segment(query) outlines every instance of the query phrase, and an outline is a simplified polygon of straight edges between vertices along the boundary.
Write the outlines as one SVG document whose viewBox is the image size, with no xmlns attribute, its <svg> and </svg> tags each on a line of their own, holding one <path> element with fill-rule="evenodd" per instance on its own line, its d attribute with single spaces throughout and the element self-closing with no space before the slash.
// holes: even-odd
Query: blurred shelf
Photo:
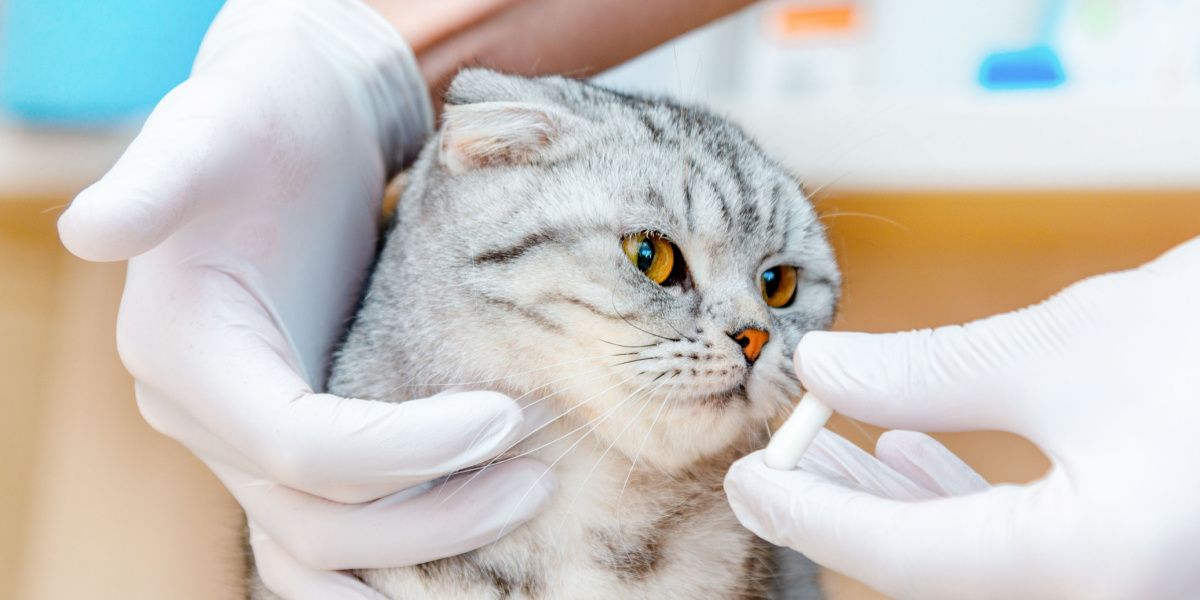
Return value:
<svg viewBox="0 0 1200 600">
<path fill-rule="evenodd" d="M 1060 95 L 975 96 L 916 100 L 756 102 L 727 99 L 709 100 L 721 113 L 731 116 L 813 187 L 872 190 L 1000 189 L 1004 190 L 1107 189 L 1200 189 L 1200 102 L 1099 101 Z"/>
<path fill-rule="evenodd" d="M 136 134 L 137 127 L 128 127 L 110 131 L 90 131 L 34 129 L 0 121 L 0 202 L 55 199 L 68 199 L 98 179 L 113 165 Z"/>
<path fill-rule="evenodd" d="M 715 97 L 707 103 L 742 124 L 759 142 L 807 181 L 811 188 L 906 191 L 917 190 L 1200 189 L 1200 102 L 1185 103 L 1118 101 L 1103 102 L 1060 96 L 1013 95 L 914 100 L 846 101 L 825 100 L 761 101 Z M 34 130 L 0 122 L 0 201 L 70 198 L 104 174 L 136 134 L 136 126 L 102 132 Z"/>
</svg>

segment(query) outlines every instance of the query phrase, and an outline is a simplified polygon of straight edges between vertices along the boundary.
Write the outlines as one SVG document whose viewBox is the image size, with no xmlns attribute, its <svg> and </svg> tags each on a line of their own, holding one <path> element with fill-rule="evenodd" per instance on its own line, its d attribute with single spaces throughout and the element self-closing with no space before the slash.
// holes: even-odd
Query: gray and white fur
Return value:
<svg viewBox="0 0 1200 600">
<path fill-rule="evenodd" d="M 495 542 L 465 555 L 410 567 L 359 571 L 358 576 L 388 597 L 408 599 L 549 598 L 820 598 L 815 568 L 797 555 L 771 548 L 737 524 L 721 488 L 729 463 L 766 443 L 767 423 L 784 412 L 800 391 L 790 357 L 802 333 L 831 323 L 841 278 L 823 229 L 799 182 L 732 124 L 707 112 L 659 98 L 631 96 L 562 77 L 529 79 L 472 68 L 457 75 L 448 93 L 443 124 L 410 172 L 410 179 L 361 307 L 334 362 L 329 387 L 334 394 L 396 402 L 430 396 L 461 382 L 480 382 L 556 418 L 506 454 L 529 453 L 551 467 L 559 487 L 546 512 Z M 621 239 L 640 232 L 657 232 L 678 246 L 686 265 L 685 278 L 665 287 L 648 279 L 622 251 Z M 769 308 L 757 283 L 763 271 L 778 265 L 795 265 L 801 274 L 794 301 L 784 308 Z M 749 326 L 769 332 L 769 340 L 753 363 L 730 335 Z M 269 597 L 252 580 L 252 598 Z"/>
</svg>

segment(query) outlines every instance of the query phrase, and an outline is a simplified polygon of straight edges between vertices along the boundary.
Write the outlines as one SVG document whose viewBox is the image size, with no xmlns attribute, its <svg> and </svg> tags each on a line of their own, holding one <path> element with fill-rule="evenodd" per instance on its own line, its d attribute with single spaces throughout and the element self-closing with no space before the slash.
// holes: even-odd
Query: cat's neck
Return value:
<svg viewBox="0 0 1200 600">
<path fill-rule="evenodd" d="M 733 450 L 669 472 L 640 457 L 631 457 L 570 419 L 561 419 L 543 426 L 495 462 L 520 456 L 538 459 L 546 466 L 544 479 L 556 482 L 556 492 L 538 515 L 494 542 L 472 552 L 411 568 L 361 572 L 364 581 L 394 597 L 478 598 L 483 597 L 600 599 L 630 597 L 762 598 L 767 596 L 773 561 L 767 545 L 740 526 L 732 514 L 722 489 L 723 475 L 738 453 Z"/>
</svg>

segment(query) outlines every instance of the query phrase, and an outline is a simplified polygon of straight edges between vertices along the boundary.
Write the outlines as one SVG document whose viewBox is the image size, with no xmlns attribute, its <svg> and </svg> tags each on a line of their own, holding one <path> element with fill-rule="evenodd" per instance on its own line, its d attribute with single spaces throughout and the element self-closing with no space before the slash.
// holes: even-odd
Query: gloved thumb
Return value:
<svg viewBox="0 0 1200 600">
<path fill-rule="evenodd" d="M 768 468 L 758 452 L 736 462 L 725 479 L 725 489 L 734 512 L 743 525 L 767 541 L 795 549 L 822 565 L 851 576 L 879 590 L 901 598 L 960 598 L 963 590 L 994 590 L 997 596 L 1013 592 L 1012 573 L 1019 572 L 1032 553 L 1015 544 L 1014 532 L 1030 532 L 1026 507 L 1039 487 L 999 487 L 967 496 L 909 501 L 896 500 L 844 486 L 805 470 L 781 471 Z"/>
<path fill-rule="evenodd" d="M 1048 318 L 1046 304 L 966 324 L 899 333 L 877 334 L 813 331 L 804 336 L 794 354 L 795 368 L 805 387 L 835 411 L 885 428 L 927 431 L 957 431 L 997 429 L 1020 433 L 1022 410 L 1014 391 L 1027 370 L 1024 363 L 1037 358 L 1046 337 L 1042 328 Z"/>
<path fill-rule="evenodd" d="M 165 239 L 187 220 L 195 203 L 210 181 L 224 166 L 238 159 L 217 145 L 229 146 L 234 134 L 222 112 L 224 94 L 210 82 L 193 79 L 182 84 L 165 97 L 147 120 L 142 130 L 117 162 L 103 178 L 80 193 L 58 221 L 59 236 L 67 249 L 81 258 L 94 261 L 112 261 L 128 259 L 152 248 Z"/>
</svg>

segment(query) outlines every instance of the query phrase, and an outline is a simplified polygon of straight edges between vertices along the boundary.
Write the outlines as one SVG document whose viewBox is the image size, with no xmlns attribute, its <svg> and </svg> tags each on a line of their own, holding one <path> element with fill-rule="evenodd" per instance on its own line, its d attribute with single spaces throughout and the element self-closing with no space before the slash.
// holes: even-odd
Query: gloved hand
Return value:
<svg viewBox="0 0 1200 600">
<path fill-rule="evenodd" d="M 864 465 L 843 469 L 841 483 L 816 469 L 771 471 L 756 453 L 735 464 L 725 482 L 734 512 L 745 525 L 772 542 L 793 547 L 819 563 L 852 576 L 888 594 L 903 598 L 1190 598 L 1200 595 L 1200 479 L 1195 474 L 1200 452 L 1200 312 L 1200 241 L 1198 237 L 1138 269 L 1087 279 L 1040 305 L 961 326 L 897 334 L 811 333 L 803 339 L 796 354 L 797 373 L 807 387 L 839 413 L 886 427 L 948 431 L 991 429 L 1013 432 L 1034 441 L 1054 462 L 1050 474 L 1033 484 L 985 487 L 940 445 L 915 434 L 888 434 L 876 452 L 887 463 L 941 498 L 887 492 L 853 474 L 872 470 Z"/>
<path fill-rule="evenodd" d="M 120 357 L 135 378 L 139 409 L 153 427 L 185 444 L 215 472 L 246 511 L 252 528 L 251 542 L 265 584 L 287 598 L 378 597 L 355 579 L 325 570 L 404 566 L 460 553 L 496 539 L 511 514 L 510 528 L 531 517 L 554 486 L 536 461 L 516 460 L 489 469 L 460 493 L 422 491 L 419 484 L 485 460 L 506 448 L 523 433 L 523 416 L 514 401 L 494 393 L 461 393 L 397 405 L 318 394 L 329 353 L 353 308 L 375 245 L 384 180 L 417 152 L 433 125 L 429 102 L 412 54 L 397 33 L 372 11 L 354 0 L 229 0 L 204 40 L 191 78 L 165 97 L 117 165 L 100 181 L 82 193 L 58 223 L 62 239 L 72 252 L 89 260 L 131 260 L 117 328 Z"/>
</svg>

